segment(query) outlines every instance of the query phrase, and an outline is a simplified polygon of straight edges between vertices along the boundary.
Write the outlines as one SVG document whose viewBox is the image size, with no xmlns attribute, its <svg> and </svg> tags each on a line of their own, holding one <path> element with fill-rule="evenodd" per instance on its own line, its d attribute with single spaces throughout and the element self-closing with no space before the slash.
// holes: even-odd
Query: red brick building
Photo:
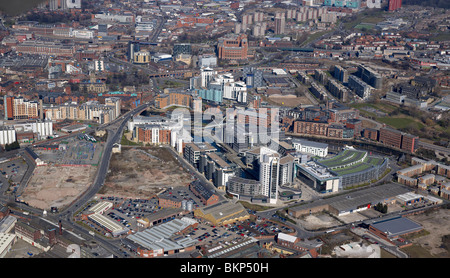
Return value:
<svg viewBox="0 0 450 278">
<path fill-rule="evenodd" d="M 139 142 L 154 144 L 158 145 L 161 144 L 170 144 L 171 142 L 171 130 L 168 128 L 163 126 L 155 125 L 151 125 L 153 126 L 148 126 L 138 127 L 137 130 L 137 137 Z"/>
<path fill-rule="evenodd" d="M 243 34 L 238 35 L 234 34 L 229 34 L 224 37 L 220 38 L 217 46 L 218 54 L 219 59 L 234 60 L 242 60 L 247 59 L 248 45 L 248 40 L 247 35 Z"/>
<path fill-rule="evenodd" d="M 380 129 L 379 140 L 380 142 L 388 146 L 393 147 L 400 149 L 401 149 L 402 139 L 402 133 L 399 131 L 389 128 L 382 128 Z"/>
<path fill-rule="evenodd" d="M 394 11 L 400 8 L 401 8 L 402 2 L 402 0 L 389 0 L 389 4 L 388 9 L 390 11 Z"/>
<path fill-rule="evenodd" d="M 419 137 L 413 135 L 407 134 L 403 134 L 402 137 L 402 144 L 401 149 L 409 152 L 413 153 L 417 147 L 418 143 Z"/>
<path fill-rule="evenodd" d="M 215 204 L 219 201 L 219 199 L 217 195 L 212 193 L 209 189 L 204 186 L 199 182 L 193 182 L 189 184 L 189 189 L 201 200 L 203 204 L 207 206 Z"/>
<path fill-rule="evenodd" d="M 363 132 L 363 137 L 374 141 L 378 141 L 378 135 L 379 131 L 375 129 L 367 128 L 365 128 Z"/>
<path fill-rule="evenodd" d="M 295 121 L 293 127 L 293 133 L 314 135 L 327 136 L 328 123 L 324 122 L 301 121 L 300 121 Z"/>
<path fill-rule="evenodd" d="M 379 134 L 379 142 L 380 142 L 390 147 L 394 147 L 408 152 L 413 153 L 416 149 L 418 145 L 419 137 L 412 135 L 404 133 L 400 131 L 389 128 L 381 128 Z"/>
</svg>

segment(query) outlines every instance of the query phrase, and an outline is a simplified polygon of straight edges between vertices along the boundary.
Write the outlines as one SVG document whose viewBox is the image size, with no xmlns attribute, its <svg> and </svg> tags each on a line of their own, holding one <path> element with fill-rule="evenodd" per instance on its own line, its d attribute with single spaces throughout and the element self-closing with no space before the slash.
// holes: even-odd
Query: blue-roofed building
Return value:
<svg viewBox="0 0 450 278">
<path fill-rule="evenodd" d="M 369 227 L 369 232 L 387 241 L 392 242 L 396 240 L 401 236 L 412 233 L 420 231 L 424 228 L 417 223 L 407 218 L 399 216 L 397 217 L 372 223 Z"/>
</svg>

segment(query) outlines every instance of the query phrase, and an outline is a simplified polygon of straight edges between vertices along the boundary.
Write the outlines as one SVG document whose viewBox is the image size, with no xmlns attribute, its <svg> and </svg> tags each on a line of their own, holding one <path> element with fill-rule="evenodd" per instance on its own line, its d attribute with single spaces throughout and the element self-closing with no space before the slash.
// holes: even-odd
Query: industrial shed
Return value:
<svg viewBox="0 0 450 278">
<path fill-rule="evenodd" d="M 397 196 L 404 194 L 411 191 L 397 184 L 391 183 L 360 190 L 353 191 L 346 194 L 318 201 L 315 202 L 309 205 L 305 205 L 289 208 L 288 213 L 292 216 L 297 218 L 303 215 L 306 215 L 324 210 L 326 210 L 335 215 L 339 216 L 367 209 L 379 203 L 390 203 L 396 201 Z"/>
<path fill-rule="evenodd" d="M 246 209 L 239 203 L 232 203 L 227 201 L 223 201 L 216 204 L 207 207 L 196 209 L 193 214 L 197 217 L 202 218 L 210 222 L 214 225 L 223 225 L 239 221 L 243 221 L 249 219 L 249 215 Z"/>
<path fill-rule="evenodd" d="M 124 242 L 129 248 L 136 252 L 142 257 L 155 257 L 162 256 L 165 254 L 172 254 L 192 249 L 196 245 L 197 240 L 182 235 L 176 236 L 188 228 L 198 225 L 195 220 L 188 218 L 184 218 L 180 219 L 177 219 L 152 227 L 140 232 L 127 236 Z"/>
<path fill-rule="evenodd" d="M 369 227 L 369 232 L 379 237 L 388 241 L 392 241 L 403 235 L 419 231 L 423 229 L 423 227 L 417 223 L 407 218 L 399 216 L 400 217 L 393 218 L 372 223 Z"/>
</svg>

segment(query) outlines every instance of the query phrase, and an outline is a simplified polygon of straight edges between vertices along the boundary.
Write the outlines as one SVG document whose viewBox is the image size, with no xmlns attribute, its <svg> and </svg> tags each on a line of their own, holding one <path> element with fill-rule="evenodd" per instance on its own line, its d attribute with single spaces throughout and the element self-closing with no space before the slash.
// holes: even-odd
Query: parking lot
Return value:
<svg viewBox="0 0 450 278">
<path fill-rule="evenodd" d="M 162 208 L 158 205 L 158 201 L 156 198 L 146 199 L 133 199 L 117 197 L 100 197 L 100 201 L 105 201 L 113 203 L 113 207 L 107 211 L 104 215 L 126 227 L 133 231 L 137 231 L 137 220 L 141 218 L 145 218 L 162 210 Z M 84 220 L 82 222 L 89 226 L 93 229 L 100 233 L 104 234 L 105 232 L 103 228 L 90 221 Z M 88 211 L 92 204 L 88 204 L 84 209 L 84 211 Z"/>
<path fill-rule="evenodd" d="M 61 142 L 58 149 L 49 150 L 45 149 L 36 149 L 35 152 L 39 155 L 41 159 L 47 162 L 52 163 L 64 165 L 97 165 L 100 158 L 102 154 L 103 148 L 103 143 L 91 141 L 82 136 L 71 138 Z"/>
<path fill-rule="evenodd" d="M 238 223 L 225 225 L 223 226 L 216 226 L 200 221 L 198 227 L 187 232 L 192 238 L 198 240 L 200 245 L 205 244 L 220 244 L 225 245 L 233 243 L 233 241 L 241 239 L 244 237 L 274 236 L 280 232 L 287 233 L 291 233 L 295 231 L 291 228 L 278 222 L 267 220 L 258 220 L 254 221 L 248 220 Z"/>
<path fill-rule="evenodd" d="M 7 193 L 14 194 L 16 191 L 23 177 L 28 169 L 28 165 L 23 158 L 16 158 L 11 160 L 0 163 L 0 181 L 2 184 L 2 191 Z"/>
</svg>

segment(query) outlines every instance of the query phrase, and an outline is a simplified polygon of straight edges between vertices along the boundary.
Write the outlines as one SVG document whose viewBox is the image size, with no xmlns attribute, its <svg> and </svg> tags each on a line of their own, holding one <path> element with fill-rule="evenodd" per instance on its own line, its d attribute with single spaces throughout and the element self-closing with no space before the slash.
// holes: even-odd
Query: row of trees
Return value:
<svg viewBox="0 0 450 278">
<path fill-rule="evenodd" d="M 115 73 L 111 75 L 109 75 L 106 81 L 107 86 L 111 89 L 115 89 L 117 90 L 125 86 L 130 86 L 142 84 L 148 84 L 149 82 L 149 77 L 145 73 L 136 71 L 132 73 Z"/>
<path fill-rule="evenodd" d="M 18 141 L 16 141 L 10 144 L 6 144 L 4 147 L 5 150 L 8 151 L 18 149 L 20 148 L 20 143 L 19 145 Z"/>
</svg>

